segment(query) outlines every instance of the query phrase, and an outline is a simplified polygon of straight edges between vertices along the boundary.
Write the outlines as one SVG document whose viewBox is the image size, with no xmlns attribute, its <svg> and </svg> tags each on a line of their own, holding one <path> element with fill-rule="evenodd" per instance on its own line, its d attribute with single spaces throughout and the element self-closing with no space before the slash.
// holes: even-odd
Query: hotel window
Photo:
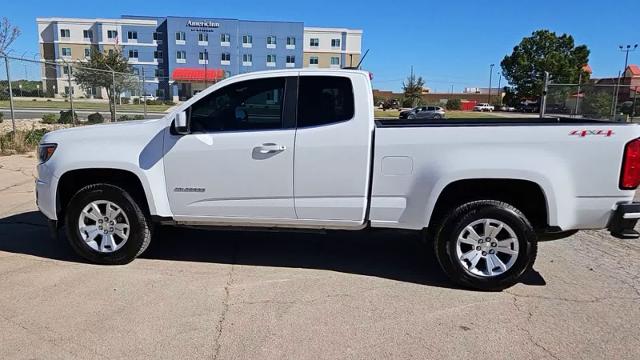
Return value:
<svg viewBox="0 0 640 360">
<path fill-rule="evenodd" d="M 208 60 L 208 52 L 199 52 L 199 60 L 203 61 Z"/>
<path fill-rule="evenodd" d="M 176 32 L 175 36 L 176 42 L 176 44 L 185 44 L 186 36 L 185 32 Z"/>
<path fill-rule="evenodd" d="M 162 32 L 154 32 L 153 35 L 153 40 L 157 42 L 158 43 L 162 43 Z"/>
<path fill-rule="evenodd" d="M 68 29 L 61 29 L 60 32 L 60 37 L 63 38 L 70 38 L 70 30 Z"/>
<path fill-rule="evenodd" d="M 226 33 L 222 33 L 221 36 L 221 43 L 230 43 L 230 34 Z"/>
<path fill-rule="evenodd" d="M 276 43 L 276 36 L 268 36 L 266 39 L 267 47 L 275 47 Z"/>
<path fill-rule="evenodd" d="M 229 65 L 230 63 L 230 53 L 222 53 L 221 56 L 221 64 L 224 65 Z"/>
<path fill-rule="evenodd" d="M 154 52 L 154 59 L 162 59 L 163 57 L 163 52 L 159 50 L 155 51 Z"/>
<path fill-rule="evenodd" d="M 177 51 L 176 54 L 176 59 L 178 63 L 186 63 L 186 51 Z"/>
<path fill-rule="evenodd" d="M 138 57 L 138 50 L 132 49 L 134 50 L 129 50 L 128 55 L 129 53 L 129 58 L 137 59 Z"/>
<path fill-rule="evenodd" d="M 156 69 L 155 70 L 155 77 L 162 77 L 164 76 L 163 69 L 159 68 L 158 68 Z"/>
<path fill-rule="evenodd" d="M 243 65 L 246 66 L 251 66 L 252 62 L 252 54 L 243 54 L 243 59 L 242 57 Z"/>
<path fill-rule="evenodd" d="M 93 38 L 93 34 L 92 30 L 83 30 L 83 38 L 86 40 L 92 40 Z"/>
<path fill-rule="evenodd" d="M 69 73 L 68 69 L 69 70 L 70 69 L 66 66 L 64 66 L 63 65 L 62 70 L 63 75 L 68 75 Z"/>
<path fill-rule="evenodd" d="M 287 55 L 289 56 L 286 56 L 286 66 L 289 67 L 294 67 L 295 65 L 295 56 L 291 55 Z"/>
<path fill-rule="evenodd" d="M 274 67 L 276 63 L 276 55 L 274 54 L 271 54 L 267 55 L 267 66 L 272 67 Z"/>
<path fill-rule="evenodd" d="M 334 48 L 339 48 L 341 45 L 341 40 L 339 39 L 332 39 L 331 42 L 331 47 Z"/>
<path fill-rule="evenodd" d="M 251 47 L 252 45 L 252 35 L 243 35 L 242 38 L 243 47 Z"/>
<path fill-rule="evenodd" d="M 340 64 L 340 58 L 338 57 L 331 57 L 331 65 L 334 66 L 339 66 Z"/>
<path fill-rule="evenodd" d="M 199 33 L 198 36 L 198 41 L 201 42 L 208 42 L 208 34 L 206 33 Z"/>
<path fill-rule="evenodd" d="M 110 39 L 116 39 L 118 35 L 117 31 L 115 30 L 108 30 L 107 33 L 107 38 Z"/>
<path fill-rule="evenodd" d="M 287 37 L 286 41 L 286 45 L 291 45 L 295 46 L 296 45 L 296 41 L 295 37 Z"/>
<path fill-rule="evenodd" d="M 139 69 L 134 67 L 133 69 L 132 67 L 132 71 L 133 75 L 138 75 L 140 74 L 140 70 Z"/>
<path fill-rule="evenodd" d="M 128 31 L 127 35 L 127 39 L 130 40 L 136 40 L 138 39 L 138 35 L 137 31 Z"/>
<path fill-rule="evenodd" d="M 85 48 L 84 50 L 84 54 L 85 58 L 90 58 L 91 56 L 91 49 L 89 48 Z"/>
<path fill-rule="evenodd" d="M 318 65 L 318 63 L 319 61 L 317 56 L 311 56 L 309 60 L 309 64 L 312 65 Z"/>
<path fill-rule="evenodd" d="M 310 41 L 310 46 L 313 47 L 318 47 L 319 45 L 319 38 L 311 38 Z"/>
<path fill-rule="evenodd" d="M 62 48 L 61 50 L 63 58 L 64 57 L 70 57 L 72 55 L 71 52 L 71 48 Z"/>
<path fill-rule="evenodd" d="M 108 51 L 108 55 L 110 56 L 114 54 L 114 50 L 113 49 L 109 49 Z"/>
</svg>

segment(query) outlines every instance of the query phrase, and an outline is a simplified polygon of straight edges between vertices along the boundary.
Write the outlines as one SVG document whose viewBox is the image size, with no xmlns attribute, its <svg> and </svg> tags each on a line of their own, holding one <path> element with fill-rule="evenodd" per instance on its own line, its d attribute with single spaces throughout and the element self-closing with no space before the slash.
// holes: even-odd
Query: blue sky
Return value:
<svg viewBox="0 0 640 360">
<path fill-rule="evenodd" d="M 640 9 L 636 0 L 604 1 L 600 0 L 568 1 L 537 0 L 520 6 L 520 1 L 507 1 L 459 0 L 455 2 L 424 0 L 350 2 L 326 0 L 316 1 L 293 0 L 269 2 L 247 0 L 241 1 L 206 1 L 192 0 L 157 2 L 143 1 L 81 1 L 73 0 L 55 1 L 5 0 L 0 15 L 5 16 L 21 28 L 23 34 L 13 45 L 14 54 L 32 57 L 38 50 L 35 18 L 56 16 L 67 17 L 118 17 L 123 14 L 164 16 L 168 15 L 236 18 L 254 20 L 279 20 L 302 21 L 309 26 L 327 26 L 360 28 L 364 30 L 363 49 L 371 49 L 362 66 L 374 73 L 374 88 L 398 90 L 413 64 L 415 73 L 425 78 L 427 86 L 439 91 L 449 91 L 452 84 L 457 92 L 465 87 L 488 86 L 489 64 L 498 64 L 523 37 L 538 29 L 549 29 L 556 32 L 573 34 L 577 44 L 586 44 L 591 50 L 590 63 L 596 77 L 613 76 L 624 66 L 624 56 L 618 49 L 619 44 L 640 43 Z M 630 56 L 630 63 L 640 63 L 640 50 Z"/>
</svg>

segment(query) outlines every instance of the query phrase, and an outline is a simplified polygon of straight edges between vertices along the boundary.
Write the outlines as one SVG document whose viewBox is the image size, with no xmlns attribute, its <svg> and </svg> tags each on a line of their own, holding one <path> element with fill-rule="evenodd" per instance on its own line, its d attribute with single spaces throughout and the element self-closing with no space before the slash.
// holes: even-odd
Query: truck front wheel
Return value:
<svg viewBox="0 0 640 360">
<path fill-rule="evenodd" d="M 518 282 L 522 275 L 532 267 L 537 253 L 537 238 L 532 226 L 522 213 L 511 205 L 502 202 L 490 200 L 481 200 L 467 203 L 456 208 L 446 216 L 435 237 L 435 253 L 444 272 L 455 282 L 466 287 L 492 291 L 501 290 L 511 286 Z"/>
<path fill-rule="evenodd" d="M 100 264 L 115 265 L 127 264 L 145 251 L 151 241 L 151 224 L 135 200 L 122 188 L 108 184 L 95 184 L 84 187 L 71 198 L 67 208 L 65 223 L 67 236 L 72 248 L 82 257 L 91 262 Z"/>
</svg>

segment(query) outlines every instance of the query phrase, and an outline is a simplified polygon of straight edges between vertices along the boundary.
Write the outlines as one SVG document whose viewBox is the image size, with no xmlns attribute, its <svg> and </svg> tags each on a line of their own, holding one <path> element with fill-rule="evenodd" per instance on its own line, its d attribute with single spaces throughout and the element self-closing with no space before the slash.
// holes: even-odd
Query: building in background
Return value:
<svg viewBox="0 0 640 360">
<path fill-rule="evenodd" d="M 356 66 L 360 60 L 362 31 L 358 30 L 313 27 L 305 28 L 302 22 L 261 21 L 215 18 L 185 17 L 151 17 L 126 15 L 119 19 L 37 18 L 41 58 L 45 61 L 60 64 L 59 66 L 43 66 L 42 73 L 43 88 L 47 93 L 59 96 L 73 92 L 74 96 L 97 97 L 106 97 L 105 89 L 69 89 L 65 63 L 78 63 L 89 57 L 92 51 L 107 52 L 119 47 L 134 69 L 134 73 L 145 80 L 139 90 L 129 91 L 121 96 L 128 97 L 146 94 L 165 99 L 184 100 L 217 81 L 233 75 L 262 70 L 310 67 L 335 68 Z"/>
<path fill-rule="evenodd" d="M 311 27 L 304 27 L 304 67 L 332 68 L 356 67 L 360 61 L 361 55 L 361 44 L 363 31 L 354 29 Z"/>
</svg>

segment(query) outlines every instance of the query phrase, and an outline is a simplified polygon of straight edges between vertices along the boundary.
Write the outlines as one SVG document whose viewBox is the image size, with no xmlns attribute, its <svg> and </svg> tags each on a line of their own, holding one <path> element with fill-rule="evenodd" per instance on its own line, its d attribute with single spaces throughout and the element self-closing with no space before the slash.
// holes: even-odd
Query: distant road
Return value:
<svg viewBox="0 0 640 360">
<path fill-rule="evenodd" d="M 37 109 L 15 109 L 14 112 L 16 119 L 26 119 L 41 118 L 45 114 L 50 113 L 59 114 L 60 109 L 49 109 L 43 108 Z M 142 115 L 144 111 L 117 111 L 117 116 L 124 115 Z M 164 116 L 167 113 L 161 112 L 147 112 L 146 118 L 156 118 Z M 76 113 L 81 117 L 85 117 L 97 111 L 95 110 L 76 110 Z M 0 108 L 0 112 L 4 114 L 5 121 L 9 120 L 10 122 L 11 113 L 9 108 Z M 107 119 L 111 118 L 109 111 L 105 110 L 106 111 L 98 111 Z"/>
</svg>

